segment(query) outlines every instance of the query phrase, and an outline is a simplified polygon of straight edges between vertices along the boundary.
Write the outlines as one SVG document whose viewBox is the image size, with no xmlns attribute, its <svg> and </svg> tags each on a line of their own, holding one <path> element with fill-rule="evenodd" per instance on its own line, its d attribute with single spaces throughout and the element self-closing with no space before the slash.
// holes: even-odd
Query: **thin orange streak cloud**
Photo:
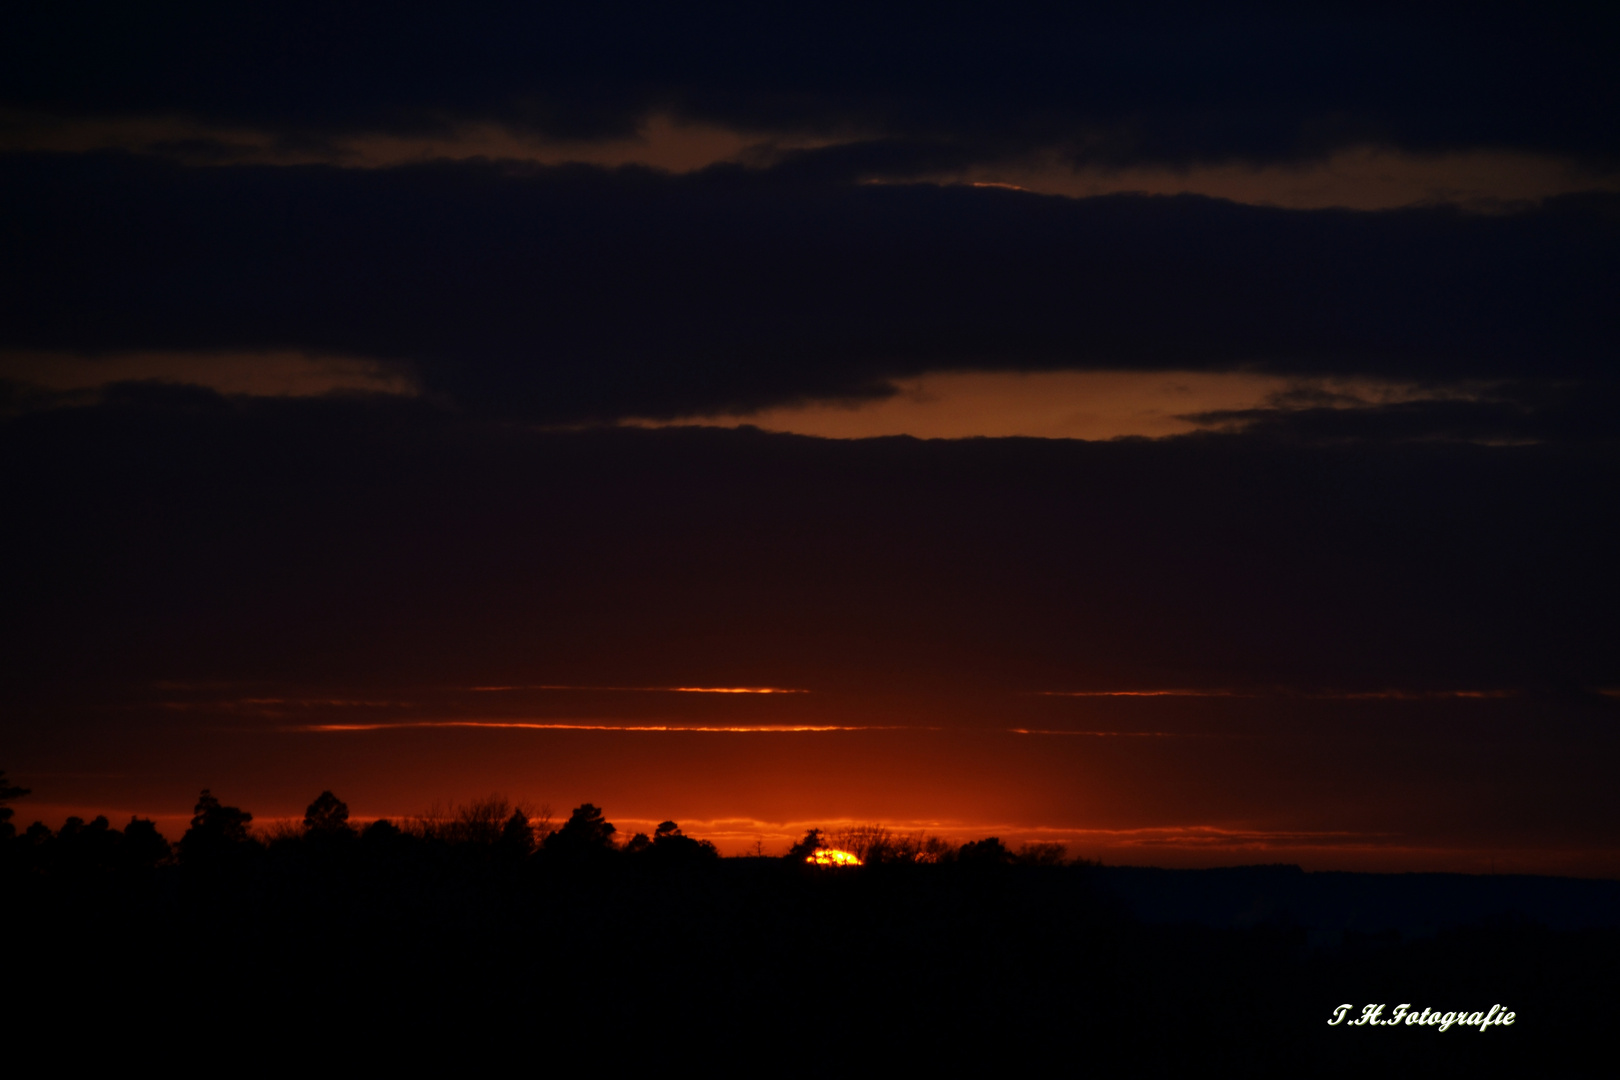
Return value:
<svg viewBox="0 0 1620 1080">
<path fill-rule="evenodd" d="M 1458 699 L 1498 699 L 1518 696 L 1514 690 L 1474 690 L 1418 691 L 1390 690 L 1362 692 L 1297 692 L 1285 690 L 1243 692 L 1223 689 L 1167 689 L 1163 690 L 1097 691 L 1036 691 L 1034 696 L 1073 697 L 1079 698 L 1102 697 L 1288 697 L 1318 700 L 1432 700 Z"/>
<path fill-rule="evenodd" d="M 765 687 L 650 687 L 551 685 L 503 685 L 477 686 L 468 688 L 475 692 L 496 692 L 520 690 L 642 692 L 684 693 L 755 694 L 802 694 L 810 692 L 804 689 Z"/>
<path fill-rule="evenodd" d="M 1390 691 L 1350 693 L 1335 695 L 1315 695 L 1321 697 L 1336 697 L 1349 700 L 1370 699 L 1413 700 L 1469 699 L 1497 699 L 1517 696 L 1513 690 L 1470 691 L 1466 690 L 1425 692 L 1392 690 Z"/>
<path fill-rule="evenodd" d="M 458 720 L 448 721 L 417 721 L 392 723 L 296 725 L 287 730 L 314 732 L 351 732 L 419 728 L 476 728 L 626 732 L 777 733 L 879 731 L 898 730 L 939 730 L 934 728 L 906 728 L 901 726 L 785 725 L 738 725 L 716 726 L 686 725 L 642 725 L 554 722 Z"/>
<path fill-rule="evenodd" d="M 253 705 L 282 704 L 315 707 L 397 707 L 409 704 L 404 702 L 381 700 L 325 699 L 295 699 L 271 697 L 263 698 L 242 698 L 239 703 Z"/>
<path fill-rule="evenodd" d="M 900 731 L 939 732 L 948 729 L 938 726 L 901 725 L 732 725 L 628 724 L 489 720 L 441 720 L 368 723 L 340 723 L 293 725 L 283 730 L 315 733 L 360 732 L 421 728 L 454 728 L 666 733 L 806 733 Z M 1007 729 L 977 729 L 990 733 L 1027 735 L 1110 737 L 1185 737 L 1188 733 L 1011 728 Z M 976 729 L 964 728 L 960 731 L 971 733 Z"/>
<path fill-rule="evenodd" d="M 1046 830 L 1052 832 L 1083 839 L 1103 839 L 1126 844 L 1321 844 L 1367 842 L 1398 835 L 1394 833 L 1341 830 L 1314 831 L 1247 829 L 1205 825 L 1180 825 L 1115 829 L 1079 828 Z"/>
<path fill-rule="evenodd" d="M 1080 691 L 1043 691 L 1033 692 L 1038 696 L 1077 697 L 1149 697 L 1172 696 L 1205 697 L 1256 696 L 1227 690 L 1167 689 L 1163 690 Z"/>
<path fill-rule="evenodd" d="M 1188 733 L 1181 733 L 1157 731 L 1134 732 L 1126 731 L 1112 731 L 1014 728 L 1006 730 L 1011 734 L 1032 735 L 1110 737 L 1183 737 Z"/>
</svg>

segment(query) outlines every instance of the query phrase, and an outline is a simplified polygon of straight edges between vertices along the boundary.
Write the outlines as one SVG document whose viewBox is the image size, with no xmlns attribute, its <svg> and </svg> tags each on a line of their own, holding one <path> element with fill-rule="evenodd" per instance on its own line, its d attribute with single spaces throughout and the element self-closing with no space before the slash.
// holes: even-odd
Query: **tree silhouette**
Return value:
<svg viewBox="0 0 1620 1080">
<path fill-rule="evenodd" d="M 76 816 L 70 816 L 58 832 L 52 845 L 50 860 L 56 867 L 71 873 L 87 873 L 110 870 L 116 865 L 123 838 L 122 833 L 110 827 L 110 821 L 104 816 L 99 815 L 88 824 Z"/>
<path fill-rule="evenodd" d="M 958 850 L 957 857 L 962 864 L 978 866 L 1003 865 L 1013 862 L 1014 857 L 997 836 L 963 844 Z"/>
<path fill-rule="evenodd" d="M 347 805 L 336 797 L 329 789 L 321 793 L 306 809 L 303 824 L 306 836 L 320 837 L 353 836 L 353 830 L 348 824 L 349 812 Z"/>
<path fill-rule="evenodd" d="M 821 829 L 812 828 L 806 834 L 804 838 L 792 846 L 785 857 L 789 862 L 803 862 L 814 854 L 814 852 L 824 846 Z"/>
<path fill-rule="evenodd" d="M 534 830 L 527 815 L 520 809 L 514 808 L 511 815 L 503 825 L 497 846 L 509 854 L 525 857 L 534 851 Z"/>
<path fill-rule="evenodd" d="M 0 769 L 0 841 L 10 840 L 15 834 L 15 827 L 9 822 L 14 812 L 7 804 L 12 800 L 26 796 L 31 793 L 30 789 L 11 785 L 6 779 L 4 771 Z"/>
<path fill-rule="evenodd" d="M 123 831 L 123 841 L 120 852 L 120 862 L 125 869 L 149 869 L 168 859 L 171 853 L 170 845 L 157 829 L 153 821 L 133 817 Z"/>
<path fill-rule="evenodd" d="M 1017 862 L 1025 865 L 1060 866 L 1067 861 L 1067 847 L 1060 843 L 1025 843 L 1020 846 L 1015 857 Z"/>
<path fill-rule="evenodd" d="M 545 850 L 574 854 L 585 854 L 612 850 L 615 827 L 604 820 L 603 811 L 592 804 L 586 803 L 575 809 L 566 823 L 546 840 Z"/>
<path fill-rule="evenodd" d="M 180 855 L 182 862 L 204 862 L 224 857 L 251 844 L 248 827 L 253 815 L 234 807 L 222 805 L 208 788 L 200 793 L 189 828 L 180 841 Z"/>
<path fill-rule="evenodd" d="M 364 853 L 364 859 L 371 865 L 396 864 L 408 858 L 414 846 L 415 839 L 388 819 L 377 819 L 366 826 L 360 835 L 359 851 Z"/>
<path fill-rule="evenodd" d="M 512 814 L 516 809 L 505 796 L 493 794 L 459 806 L 456 810 L 454 821 L 448 832 L 448 836 L 457 842 L 489 845 L 499 843 Z"/>
<path fill-rule="evenodd" d="M 674 821 L 664 821 L 658 825 L 650 845 L 652 853 L 665 862 L 705 861 L 719 857 L 713 843 L 702 841 L 685 836 Z"/>
</svg>

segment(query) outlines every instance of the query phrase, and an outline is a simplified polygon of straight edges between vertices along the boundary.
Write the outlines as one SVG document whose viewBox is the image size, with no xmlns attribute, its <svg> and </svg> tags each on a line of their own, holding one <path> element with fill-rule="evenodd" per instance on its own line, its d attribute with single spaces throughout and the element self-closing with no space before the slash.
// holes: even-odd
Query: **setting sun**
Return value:
<svg viewBox="0 0 1620 1080">
<path fill-rule="evenodd" d="M 836 849 L 823 848 L 817 850 L 805 858 L 807 862 L 820 866 L 857 866 L 862 865 L 862 860 L 853 853 Z"/>
</svg>

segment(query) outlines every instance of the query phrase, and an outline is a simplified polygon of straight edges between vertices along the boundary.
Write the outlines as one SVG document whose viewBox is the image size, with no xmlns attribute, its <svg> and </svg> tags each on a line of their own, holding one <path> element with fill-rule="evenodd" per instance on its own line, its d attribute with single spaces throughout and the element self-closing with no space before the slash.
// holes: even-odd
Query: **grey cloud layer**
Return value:
<svg viewBox="0 0 1620 1080">
<path fill-rule="evenodd" d="M 941 144 L 931 151 L 985 160 L 1052 146 L 1081 162 L 1287 161 L 1366 141 L 1412 149 L 1508 147 L 1614 162 L 1620 83 L 1614 63 L 1620 23 L 1604 5 L 1472 5 L 1463 13 L 1366 6 L 1217 7 L 1198 3 L 1023 10 L 1005 5 L 817 5 L 812 9 L 634 4 L 583 7 L 487 2 L 443 8 L 283 3 L 217 5 L 19 4 L 10 8 L 0 43 L 0 101 L 11 107 L 62 114 L 179 114 L 273 131 L 295 141 L 360 131 L 420 132 L 478 120 L 572 138 L 627 134 L 651 111 L 765 132 L 820 131 Z"/>
<path fill-rule="evenodd" d="M 649 170 L 441 163 L 381 170 L 249 167 L 192 168 L 110 153 L 0 158 L 0 232 L 9 255 L 0 276 L 0 348 L 62 351 L 295 349 L 389 360 L 413 372 L 429 392 L 481 412 L 548 421 L 676 415 L 758 407 L 807 397 L 883 393 L 886 379 L 941 368 L 1259 369 L 1300 374 L 1375 374 L 1410 379 L 1609 380 L 1620 277 L 1620 197 L 1568 196 L 1514 215 L 1474 216 L 1443 208 L 1381 212 L 1283 211 L 1191 197 L 1063 199 L 990 189 L 822 184 L 783 171 L 721 166 L 679 178 Z"/>
</svg>

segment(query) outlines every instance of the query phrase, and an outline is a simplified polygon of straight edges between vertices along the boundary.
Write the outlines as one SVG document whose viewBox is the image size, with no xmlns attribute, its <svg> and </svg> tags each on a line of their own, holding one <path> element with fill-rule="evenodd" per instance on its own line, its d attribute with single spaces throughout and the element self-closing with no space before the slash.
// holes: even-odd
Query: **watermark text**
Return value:
<svg viewBox="0 0 1620 1080">
<path fill-rule="evenodd" d="M 1510 1026 L 1515 1022 L 1516 1013 L 1504 1010 L 1500 1004 L 1493 1004 L 1487 1012 L 1462 1010 L 1444 1011 L 1427 1008 L 1417 1012 L 1409 1002 L 1397 1005 L 1388 1017 L 1383 1016 L 1386 1004 L 1367 1004 L 1361 1007 L 1360 1015 L 1350 1018 L 1357 1006 L 1346 1002 L 1334 1009 L 1332 1016 L 1327 1022 L 1329 1026 L 1365 1027 L 1384 1026 L 1416 1026 L 1433 1027 L 1443 1032 L 1455 1027 L 1474 1028 L 1482 1032 L 1494 1026 Z"/>
</svg>

